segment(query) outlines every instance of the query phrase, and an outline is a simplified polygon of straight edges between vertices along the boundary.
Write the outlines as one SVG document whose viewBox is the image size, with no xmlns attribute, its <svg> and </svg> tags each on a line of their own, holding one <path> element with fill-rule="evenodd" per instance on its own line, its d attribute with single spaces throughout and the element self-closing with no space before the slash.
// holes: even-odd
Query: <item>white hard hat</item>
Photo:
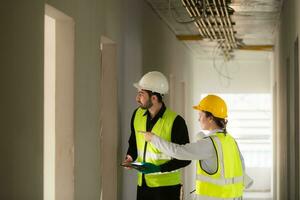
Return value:
<svg viewBox="0 0 300 200">
<path fill-rule="evenodd" d="M 133 85 L 138 89 L 142 89 L 147 90 L 154 92 L 161 93 L 159 94 L 164 94 L 168 93 L 169 87 L 167 79 L 161 72 L 156 71 L 152 71 L 147 73 L 142 77 L 138 83 L 134 83 Z"/>
</svg>

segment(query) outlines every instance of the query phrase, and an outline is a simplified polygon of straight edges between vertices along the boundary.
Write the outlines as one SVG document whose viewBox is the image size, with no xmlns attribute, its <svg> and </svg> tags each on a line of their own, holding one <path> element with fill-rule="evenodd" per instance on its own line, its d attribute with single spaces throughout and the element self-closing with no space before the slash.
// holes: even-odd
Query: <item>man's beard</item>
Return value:
<svg viewBox="0 0 300 200">
<path fill-rule="evenodd" d="M 151 108 L 153 104 L 149 98 L 145 105 L 143 105 L 139 102 L 140 103 L 140 107 L 143 109 L 147 109 Z"/>
</svg>

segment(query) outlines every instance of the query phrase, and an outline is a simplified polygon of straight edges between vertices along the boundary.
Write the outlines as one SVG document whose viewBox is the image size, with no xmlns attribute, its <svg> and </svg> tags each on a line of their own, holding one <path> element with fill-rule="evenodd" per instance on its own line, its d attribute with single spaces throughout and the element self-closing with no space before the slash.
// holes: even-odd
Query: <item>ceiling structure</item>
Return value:
<svg viewBox="0 0 300 200">
<path fill-rule="evenodd" d="M 205 56 L 209 55 L 218 56 L 222 55 L 225 59 L 229 59 L 234 55 L 242 50 L 271 51 L 274 44 L 276 27 L 279 20 L 282 3 L 282 0 L 146 0 L 156 12 L 171 29 L 179 40 L 183 41 L 197 56 Z"/>
</svg>

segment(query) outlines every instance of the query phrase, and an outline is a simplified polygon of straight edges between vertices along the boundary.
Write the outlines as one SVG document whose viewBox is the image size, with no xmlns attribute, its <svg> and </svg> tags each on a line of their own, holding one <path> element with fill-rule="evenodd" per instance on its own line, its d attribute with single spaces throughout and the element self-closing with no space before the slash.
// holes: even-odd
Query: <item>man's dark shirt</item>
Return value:
<svg viewBox="0 0 300 200">
<path fill-rule="evenodd" d="M 186 124 L 184 120 L 181 116 L 177 115 L 173 123 L 171 135 L 171 141 L 172 143 L 183 144 L 189 143 L 189 139 L 188 132 Z M 132 160 L 136 160 L 137 156 L 137 147 L 135 134 L 134 123 L 134 119 L 137 109 L 136 109 L 133 114 L 131 120 L 131 133 L 128 143 L 129 141 L 129 147 L 127 153 L 129 155 L 134 159 Z M 191 161 L 183 160 L 179 160 L 172 158 L 171 160 L 161 165 L 160 164 L 161 172 L 166 172 L 175 170 L 186 166 L 191 163 Z M 146 130 L 151 132 L 152 129 L 155 124 L 163 115 L 167 107 L 163 104 L 160 110 L 152 120 L 149 111 L 147 110 L 144 115 L 147 115 L 147 119 Z"/>
</svg>

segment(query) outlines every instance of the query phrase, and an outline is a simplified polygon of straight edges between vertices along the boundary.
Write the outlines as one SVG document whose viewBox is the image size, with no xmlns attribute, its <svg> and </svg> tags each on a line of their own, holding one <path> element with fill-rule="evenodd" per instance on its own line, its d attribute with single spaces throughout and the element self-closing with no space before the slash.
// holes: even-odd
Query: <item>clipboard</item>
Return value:
<svg viewBox="0 0 300 200">
<path fill-rule="evenodd" d="M 132 163 L 128 163 L 124 164 L 125 163 L 119 164 L 123 167 L 130 167 L 139 171 L 147 169 L 146 168 L 146 166 L 141 162 L 130 162 Z"/>
</svg>

